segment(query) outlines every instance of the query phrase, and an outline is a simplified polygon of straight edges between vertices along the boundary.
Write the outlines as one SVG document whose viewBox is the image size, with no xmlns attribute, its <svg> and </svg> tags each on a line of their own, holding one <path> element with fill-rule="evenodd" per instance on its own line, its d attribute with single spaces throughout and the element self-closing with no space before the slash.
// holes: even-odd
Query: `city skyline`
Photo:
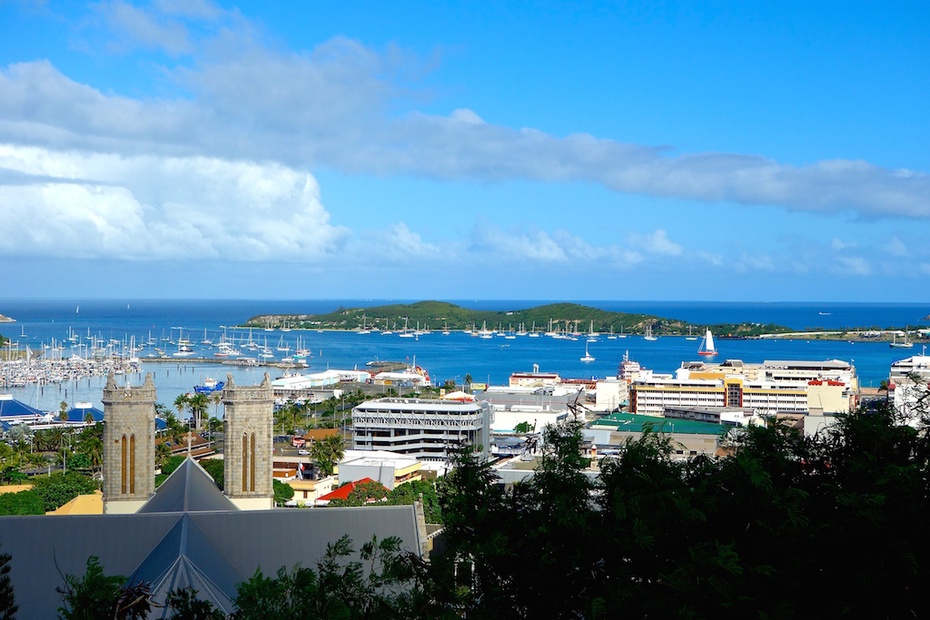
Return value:
<svg viewBox="0 0 930 620">
<path fill-rule="evenodd" d="M 927 110 L 930 7 L 923 3 L 661 3 L 536 3 L 481 6 L 461 2 L 268 4 L 158 1 L 79 4 L 50 2 L 0 2 L 0 259 L 5 267 L 5 298 L 191 298 L 624 299 L 754 301 L 924 301 L 930 277 L 930 254 L 924 234 L 930 214 L 930 114 Z"/>
</svg>

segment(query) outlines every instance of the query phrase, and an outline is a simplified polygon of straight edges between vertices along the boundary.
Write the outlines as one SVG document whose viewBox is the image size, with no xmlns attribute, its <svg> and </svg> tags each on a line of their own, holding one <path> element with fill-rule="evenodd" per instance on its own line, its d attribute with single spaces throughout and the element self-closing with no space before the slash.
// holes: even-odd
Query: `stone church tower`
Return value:
<svg viewBox="0 0 930 620">
<path fill-rule="evenodd" d="M 234 386 L 232 375 L 228 375 L 223 392 L 225 438 L 224 459 L 224 484 L 226 496 L 242 510 L 252 510 L 269 509 L 273 507 L 273 471 L 272 466 L 273 444 L 273 411 L 274 401 L 269 374 L 265 373 L 262 383 L 257 386 Z"/>
<path fill-rule="evenodd" d="M 155 414 L 156 392 L 151 373 L 147 374 L 142 387 L 118 386 L 112 371 L 108 376 L 102 399 L 104 407 L 103 460 L 103 500 L 105 513 L 134 513 L 154 494 L 155 442 Z"/>
</svg>

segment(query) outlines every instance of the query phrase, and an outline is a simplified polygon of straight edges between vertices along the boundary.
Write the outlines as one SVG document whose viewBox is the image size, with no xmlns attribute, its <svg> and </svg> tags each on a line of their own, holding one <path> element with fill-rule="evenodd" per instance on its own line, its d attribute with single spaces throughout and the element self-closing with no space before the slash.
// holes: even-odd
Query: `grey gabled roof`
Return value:
<svg viewBox="0 0 930 620">
<path fill-rule="evenodd" d="M 266 575 L 273 575 L 281 566 L 290 570 L 298 564 L 312 568 L 323 555 L 327 545 L 348 534 L 356 550 L 376 535 L 380 541 L 389 536 L 398 536 L 402 548 L 418 554 L 422 549 L 414 506 L 380 506 L 352 508 L 278 509 L 255 511 L 217 511 L 120 515 L 28 516 L 0 516 L 0 552 L 12 554 L 10 575 L 21 618 L 54 618 L 61 601 L 55 589 L 63 584 L 63 575 L 84 575 L 88 556 L 98 556 L 106 574 L 149 580 L 158 593 L 153 602 L 164 604 L 163 594 L 176 585 L 191 584 L 202 596 L 220 604 L 236 594 L 233 581 L 245 581 L 259 568 Z"/>
<path fill-rule="evenodd" d="M 222 492 L 217 486 L 210 475 L 193 459 L 187 458 L 165 481 L 156 491 L 153 497 L 140 508 L 139 513 L 194 512 L 238 509 Z"/>
<path fill-rule="evenodd" d="M 133 582 L 149 582 L 153 600 L 163 602 L 170 591 L 186 587 L 196 590 L 200 599 L 210 601 L 228 615 L 235 607 L 233 602 L 236 596 L 236 584 L 245 580 L 245 576 L 234 569 L 221 551 L 205 537 L 199 526 L 185 513 L 142 562 L 129 579 Z M 162 608 L 153 610 L 149 617 L 154 618 L 164 617 L 168 610 Z"/>
</svg>

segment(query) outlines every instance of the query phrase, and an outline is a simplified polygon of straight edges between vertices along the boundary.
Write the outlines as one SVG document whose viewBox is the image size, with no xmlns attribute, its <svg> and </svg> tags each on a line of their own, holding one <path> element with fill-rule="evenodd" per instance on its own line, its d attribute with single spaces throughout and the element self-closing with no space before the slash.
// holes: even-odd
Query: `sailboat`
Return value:
<svg viewBox="0 0 930 620">
<path fill-rule="evenodd" d="M 585 350 L 585 355 L 579 359 L 581 360 L 580 361 L 588 363 L 588 362 L 592 362 L 595 361 L 595 357 L 591 356 L 588 350 L 588 342 L 590 341 L 586 341 Z"/>
<path fill-rule="evenodd" d="M 587 342 L 597 342 L 598 340 L 599 333 L 594 331 L 593 321 L 594 320 L 590 321 L 589 331 L 587 335 Z"/>
<path fill-rule="evenodd" d="M 404 330 L 400 333 L 400 337 L 405 338 L 411 338 L 415 336 L 414 332 L 409 329 L 408 322 L 408 317 L 404 317 Z"/>
<path fill-rule="evenodd" d="M 645 340 L 650 341 L 654 341 L 658 338 L 652 334 L 652 327 L 651 325 L 647 325 L 645 329 L 644 341 Z"/>
<path fill-rule="evenodd" d="M 697 336 L 692 335 L 692 326 L 689 325 L 689 332 L 687 338 L 686 336 L 686 340 L 693 341 L 697 340 Z"/>
<path fill-rule="evenodd" d="M 896 333 L 893 334 L 893 341 L 889 345 L 890 347 L 895 348 L 912 348 L 914 343 L 910 341 L 907 335 L 908 333 L 907 326 L 904 331 L 904 339 L 901 343 L 896 340 Z"/>
<path fill-rule="evenodd" d="M 709 356 L 716 356 L 717 354 L 711 330 L 707 328 L 705 336 L 698 350 L 698 355 Z"/>
</svg>

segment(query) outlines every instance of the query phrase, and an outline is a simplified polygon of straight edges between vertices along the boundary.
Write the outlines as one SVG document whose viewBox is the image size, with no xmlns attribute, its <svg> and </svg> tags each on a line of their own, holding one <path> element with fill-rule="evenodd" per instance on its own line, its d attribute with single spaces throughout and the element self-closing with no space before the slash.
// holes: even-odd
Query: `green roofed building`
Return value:
<svg viewBox="0 0 930 620">
<path fill-rule="evenodd" d="M 654 431 L 671 434 L 676 455 L 683 457 L 695 456 L 699 454 L 712 455 L 718 450 L 720 440 L 733 426 L 685 419 L 677 419 L 617 412 L 610 414 L 592 423 L 590 430 L 599 438 L 597 442 L 602 445 L 622 445 L 630 438 L 638 438 L 648 427 Z"/>
</svg>

